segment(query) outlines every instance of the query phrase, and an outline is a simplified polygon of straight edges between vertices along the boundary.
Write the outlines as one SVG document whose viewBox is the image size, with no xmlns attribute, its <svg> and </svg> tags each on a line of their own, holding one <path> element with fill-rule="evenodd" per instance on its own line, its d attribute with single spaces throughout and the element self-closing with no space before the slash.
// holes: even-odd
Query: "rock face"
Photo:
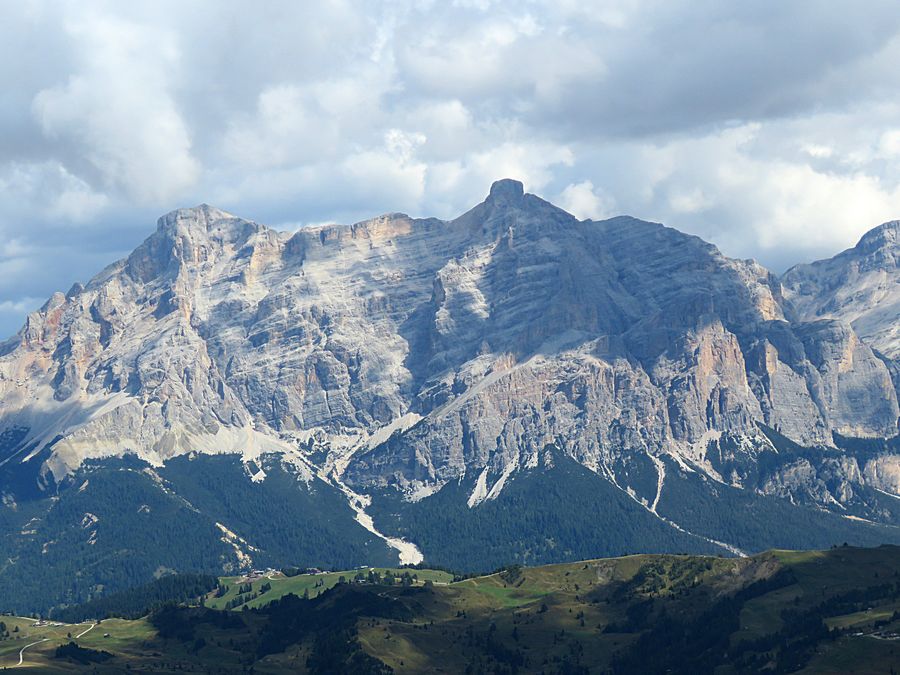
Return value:
<svg viewBox="0 0 900 675">
<path fill-rule="evenodd" d="M 830 259 L 793 267 L 783 276 L 783 284 L 800 320 L 807 321 L 828 318 L 838 319 L 851 325 L 856 333 L 869 345 L 888 358 L 897 359 L 900 355 L 900 240 L 900 221 L 890 221 L 865 234 L 856 246 Z"/>
<path fill-rule="evenodd" d="M 813 462 L 760 478 L 757 456 L 777 452 L 772 433 L 802 446 L 835 449 L 834 436 L 885 440 L 898 432 L 897 358 L 900 349 L 897 221 L 871 231 L 855 248 L 827 261 L 796 267 L 781 280 L 754 262 L 728 259 L 709 243 L 657 224 L 626 217 L 584 222 L 529 193 L 515 180 L 495 182 L 486 200 L 452 222 L 390 214 L 350 226 L 332 225 L 283 234 L 204 205 L 164 215 L 156 232 L 127 258 L 112 265 L 84 286 L 53 296 L 3 348 L 0 358 L 0 429 L 9 439 L 0 465 L 39 458 L 45 480 L 60 482 L 89 460 L 131 454 L 157 467 L 188 453 L 238 453 L 248 462 L 274 453 L 308 479 L 315 475 L 352 493 L 388 489 L 413 500 L 425 498 L 450 481 L 472 480 L 469 507 L 496 498 L 517 474 L 541 466 L 540 452 L 550 445 L 625 492 L 653 514 L 665 490 L 667 466 L 748 490 L 791 496 L 803 488 L 815 503 L 840 502 L 856 484 L 896 493 L 900 480 L 898 459 L 887 452 L 876 463 L 830 462 L 820 486 Z"/>
</svg>

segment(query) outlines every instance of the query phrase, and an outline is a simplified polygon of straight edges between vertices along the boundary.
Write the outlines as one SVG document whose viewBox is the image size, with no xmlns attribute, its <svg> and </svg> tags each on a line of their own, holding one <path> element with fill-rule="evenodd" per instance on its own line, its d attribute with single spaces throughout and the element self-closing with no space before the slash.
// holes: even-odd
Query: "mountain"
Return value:
<svg viewBox="0 0 900 675">
<path fill-rule="evenodd" d="M 769 548 L 900 542 L 900 449 L 896 351 L 896 222 L 872 231 L 854 251 L 777 277 L 753 261 L 731 260 L 697 237 L 629 217 L 582 222 L 508 179 L 495 183 L 485 201 L 451 222 L 391 214 L 352 225 L 328 225 L 284 234 L 205 205 L 168 213 L 144 244 L 85 284 L 53 296 L 0 351 L 0 560 L 0 591 L 44 605 L 79 601 L 163 570 L 215 571 L 270 564 L 337 566 L 422 560 L 479 570 L 512 561 L 536 563 L 639 551 L 685 551 L 738 554 Z M 32 572 L 51 563 L 68 571 L 48 584 Z"/>
</svg>

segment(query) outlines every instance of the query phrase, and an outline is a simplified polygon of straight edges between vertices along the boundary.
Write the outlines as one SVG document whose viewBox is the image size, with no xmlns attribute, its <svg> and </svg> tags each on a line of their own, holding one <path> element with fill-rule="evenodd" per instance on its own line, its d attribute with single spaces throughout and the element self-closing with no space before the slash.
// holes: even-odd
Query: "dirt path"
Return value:
<svg viewBox="0 0 900 675">
<path fill-rule="evenodd" d="M 24 653 L 26 649 L 33 646 L 49 640 L 49 638 L 44 638 L 42 639 L 24 646 L 19 653 L 19 660 L 15 667 L 23 665 L 24 659 Z"/>
<path fill-rule="evenodd" d="M 79 634 L 75 636 L 75 640 L 76 639 L 80 638 L 86 634 L 96 626 L 98 624 L 92 623 L 88 628 Z"/>
</svg>

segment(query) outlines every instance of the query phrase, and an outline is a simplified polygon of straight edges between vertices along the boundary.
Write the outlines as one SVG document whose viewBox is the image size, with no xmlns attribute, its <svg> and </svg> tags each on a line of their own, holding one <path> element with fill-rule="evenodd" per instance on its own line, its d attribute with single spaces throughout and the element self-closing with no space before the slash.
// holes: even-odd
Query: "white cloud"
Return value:
<svg viewBox="0 0 900 675">
<path fill-rule="evenodd" d="M 863 174 L 848 176 L 837 176 L 818 172 L 807 166 L 786 166 L 764 167 L 757 165 L 756 170 L 767 174 L 767 178 L 759 181 L 756 187 L 757 199 L 771 199 L 772 205 L 769 214 L 759 212 L 751 223 L 764 251 L 778 248 L 803 249 L 825 252 L 836 252 L 853 243 L 867 231 L 878 224 L 896 218 L 900 212 L 900 189 L 883 186 L 877 178 Z"/>
<path fill-rule="evenodd" d="M 424 193 L 427 165 L 416 157 L 416 148 L 425 141 L 424 136 L 414 133 L 410 134 L 398 129 L 390 129 L 385 134 L 383 147 L 368 150 L 352 155 L 342 163 L 343 174 L 349 179 L 352 189 L 372 196 L 389 194 L 396 200 L 398 204 L 418 204 Z"/>
<path fill-rule="evenodd" d="M 246 164 L 253 168 L 274 167 L 314 160 L 323 155 L 331 155 L 330 149 L 337 149 L 339 129 L 298 86 L 282 85 L 266 89 L 260 93 L 256 115 L 248 119 L 233 122 L 225 137 L 224 150 L 230 160 Z"/>
<path fill-rule="evenodd" d="M 560 206 L 580 219 L 591 219 L 598 220 L 610 217 L 615 214 L 615 202 L 613 198 L 595 187 L 591 180 L 585 180 L 568 185 L 562 192 L 558 202 Z"/>
<path fill-rule="evenodd" d="M 105 187 L 124 190 L 130 198 L 143 202 L 175 198 L 195 182 L 199 174 L 199 164 L 191 153 L 190 135 L 171 93 L 171 74 L 179 65 L 178 51 L 173 38 L 129 21 L 88 13 L 66 25 L 67 36 L 79 47 L 79 70 L 68 77 L 66 82 L 38 92 L 34 99 L 33 110 L 45 135 L 89 163 Z"/>
<path fill-rule="evenodd" d="M 900 158 L 900 129 L 892 129 L 883 133 L 880 139 L 879 146 L 879 151 L 883 156 L 891 159 Z"/>
<path fill-rule="evenodd" d="M 50 218 L 72 223 L 90 223 L 107 205 L 109 200 L 105 194 L 96 191 L 84 180 L 68 172 L 66 168 L 57 161 L 20 163 L 12 162 L 0 168 L 0 204 L 10 205 L 15 202 L 28 204 L 31 210 Z"/>
<path fill-rule="evenodd" d="M 819 168 L 809 156 L 774 157 L 759 151 L 769 143 L 769 136 L 780 137 L 783 131 L 755 124 L 692 138 L 683 138 L 656 145 L 629 142 L 616 151 L 640 158 L 608 177 L 622 185 L 619 204 L 625 210 L 698 234 L 718 244 L 730 255 L 759 257 L 778 271 L 794 262 L 831 254 L 851 245 L 868 229 L 900 215 L 900 184 L 883 180 L 866 169 L 874 148 L 863 159 L 843 164 L 836 152 L 828 156 L 835 164 Z M 604 156 L 606 165 L 617 161 Z M 643 186 L 629 191 L 626 185 Z"/>
<path fill-rule="evenodd" d="M 712 199 L 706 195 L 701 188 L 696 188 L 686 191 L 675 191 L 669 198 L 669 203 L 672 210 L 677 213 L 694 214 L 710 208 L 715 203 Z"/>
<path fill-rule="evenodd" d="M 499 178 L 514 178 L 522 181 L 528 190 L 539 191 L 549 184 L 553 177 L 553 168 L 559 166 L 573 166 L 574 154 L 570 148 L 547 142 L 508 142 L 489 150 L 476 153 L 467 161 L 467 170 L 473 173 L 472 179 L 480 179 L 481 185 L 489 185 L 492 180 Z"/>
<path fill-rule="evenodd" d="M 818 159 L 828 159 L 834 155 L 834 149 L 827 145 L 811 143 L 813 144 L 807 144 L 803 149 L 810 157 Z"/>
<path fill-rule="evenodd" d="M 11 315 L 17 318 L 22 315 L 33 311 L 39 308 L 43 304 L 44 299 L 27 297 L 15 300 L 6 300 L 0 301 L 0 314 L 4 314 Z"/>
</svg>

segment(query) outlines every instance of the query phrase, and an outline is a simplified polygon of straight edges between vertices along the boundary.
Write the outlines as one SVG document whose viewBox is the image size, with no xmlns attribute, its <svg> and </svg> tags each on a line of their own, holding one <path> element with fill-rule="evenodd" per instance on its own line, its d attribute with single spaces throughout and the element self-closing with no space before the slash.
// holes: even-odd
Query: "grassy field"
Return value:
<svg viewBox="0 0 900 675">
<path fill-rule="evenodd" d="M 889 675 L 893 672 L 900 672 L 898 665 L 900 661 L 900 643 L 893 641 L 885 641 L 866 635 L 841 637 L 835 644 L 826 646 L 816 654 L 807 666 L 799 672 L 808 674 L 825 675 Z"/>
<path fill-rule="evenodd" d="M 843 629 L 852 628 L 861 630 L 870 626 L 880 621 L 889 620 L 900 607 L 899 603 L 889 603 L 885 606 L 881 606 L 876 609 L 869 609 L 829 618 L 825 620 L 825 624 L 831 629 L 838 628 Z"/>
<path fill-rule="evenodd" d="M 288 577 L 279 572 L 249 582 L 243 577 L 220 577 L 220 584 L 228 589 L 227 593 L 217 598 L 213 592 L 207 597 L 206 606 L 215 609 L 223 609 L 239 595 L 238 591 L 241 586 L 250 582 L 251 591 L 244 596 L 259 592 L 264 583 L 271 585 L 271 590 L 261 594 L 255 599 L 241 604 L 232 609 L 242 610 L 244 606 L 251 608 L 260 607 L 290 593 L 303 597 L 307 593 L 312 598 L 337 585 L 342 577 L 346 580 L 351 580 L 359 573 L 367 574 L 371 570 L 376 571 L 381 577 L 388 573 L 397 579 L 407 571 L 410 575 L 415 575 L 417 584 L 423 584 L 427 581 L 443 585 L 450 584 L 454 576 L 446 572 L 434 570 L 419 570 L 395 568 L 366 568 L 362 569 L 313 574 L 307 574 Z"/>
<path fill-rule="evenodd" d="M 91 625 L 34 626 L 34 619 L 3 617 L 12 637 L 0 641 L 0 667 L 16 666 L 22 646 L 47 638 L 25 651 L 23 666 L 38 672 L 181 672 L 245 672 L 252 666 L 255 673 L 340 672 L 363 659 L 376 659 L 399 673 L 516 670 L 521 673 L 588 672 L 655 672 L 652 659 L 643 669 L 641 640 L 649 636 L 663 646 L 668 632 L 653 636 L 676 618 L 686 632 L 671 643 L 645 653 L 671 655 L 672 672 L 697 672 L 703 669 L 678 649 L 700 652 L 709 645 L 692 646 L 692 630 L 704 638 L 724 629 L 724 647 L 709 647 L 714 658 L 742 658 L 772 667 L 786 654 L 794 659 L 790 669 L 810 673 L 886 673 L 900 669 L 900 619 L 900 548 L 883 547 L 876 549 L 841 548 L 823 552 L 775 551 L 744 559 L 665 555 L 640 555 L 530 568 L 517 568 L 456 582 L 445 571 L 415 570 L 418 580 L 413 587 L 337 585 L 341 576 L 350 581 L 358 570 L 290 577 L 277 574 L 251 582 L 255 593 L 264 582 L 273 588 L 245 605 L 260 608 L 277 598 L 309 592 L 310 601 L 279 615 L 276 608 L 232 612 L 180 609 L 190 629 L 163 639 L 150 620 L 107 619 L 76 640 L 80 647 L 113 653 L 108 663 L 84 665 L 53 659 L 56 648 Z M 245 581 L 238 576 L 220 580 L 230 590 L 221 598 L 207 598 L 206 608 L 223 608 Z M 811 643 L 792 628 L 808 625 L 834 631 L 830 638 L 816 637 Z M 753 661 L 752 646 L 769 641 L 761 661 Z M 320 661 L 335 654 L 349 655 L 343 666 Z M 405 570 L 379 568 L 379 574 L 401 575 Z M 275 616 L 295 622 L 281 631 Z M 278 648 L 264 647 L 277 637 Z"/>
<path fill-rule="evenodd" d="M 52 657 L 57 647 L 73 640 L 83 647 L 108 651 L 121 656 L 126 660 L 141 660 L 144 643 L 156 636 L 155 632 L 145 619 L 130 621 L 110 618 L 97 624 L 90 622 L 79 624 L 62 624 L 50 623 L 35 627 L 36 619 L 2 616 L 0 620 L 4 622 L 10 632 L 10 638 L 0 641 L 0 669 L 18 666 L 20 649 L 39 640 L 44 640 L 27 648 L 23 655 L 22 668 L 38 668 L 42 672 L 69 672 L 81 670 L 78 666 L 53 661 Z M 15 627 L 19 628 L 19 632 L 14 632 Z"/>
</svg>

